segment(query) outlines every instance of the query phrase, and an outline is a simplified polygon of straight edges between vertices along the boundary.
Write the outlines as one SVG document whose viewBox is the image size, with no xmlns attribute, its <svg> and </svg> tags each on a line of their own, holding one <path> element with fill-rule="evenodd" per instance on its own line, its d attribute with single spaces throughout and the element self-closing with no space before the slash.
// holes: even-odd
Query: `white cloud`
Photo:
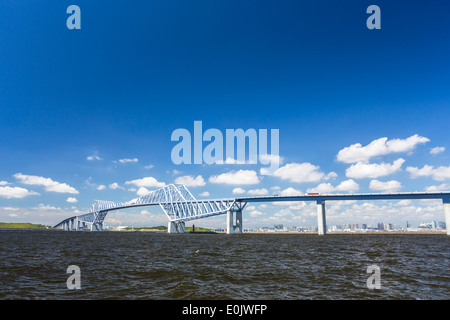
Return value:
<svg viewBox="0 0 450 320">
<path fill-rule="evenodd" d="M 284 180 L 288 180 L 292 182 L 296 182 L 300 183 L 307 182 L 317 182 L 322 179 L 326 179 L 330 177 L 334 177 L 336 176 L 335 172 L 327 177 L 323 172 L 319 171 L 319 167 L 314 165 L 310 163 L 304 162 L 306 163 L 290 163 L 276 170 L 273 174 L 273 176 L 279 177 Z"/>
<path fill-rule="evenodd" d="M 106 188 L 106 186 L 104 185 L 100 185 L 95 188 L 98 190 L 105 190 Z"/>
<path fill-rule="evenodd" d="M 49 178 L 46 178 L 38 176 L 28 175 L 24 175 L 20 173 L 15 173 L 17 174 L 12 175 L 23 184 L 32 185 L 39 185 L 44 187 L 46 191 L 62 193 L 78 194 L 79 192 L 74 188 L 65 183 L 61 183 L 53 180 Z"/>
<path fill-rule="evenodd" d="M 71 203 L 75 203 L 79 201 L 74 197 L 68 197 L 66 200 L 66 202 Z"/>
<path fill-rule="evenodd" d="M 263 188 L 259 189 L 253 189 L 248 191 L 247 194 L 252 195 L 256 195 L 254 196 L 261 195 L 268 195 L 269 193 L 269 191 L 267 189 Z"/>
<path fill-rule="evenodd" d="M 176 184 L 182 184 L 189 187 L 195 187 L 202 186 L 206 185 L 206 183 L 202 176 L 200 175 L 194 178 L 193 176 L 187 175 L 185 176 L 181 176 L 176 178 L 175 181 Z"/>
<path fill-rule="evenodd" d="M 250 216 L 252 217 L 256 217 L 264 214 L 260 211 L 256 210 L 253 210 L 249 212 Z"/>
<path fill-rule="evenodd" d="M 147 188 L 143 187 L 141 187 L 137 190 L 136 194 L 139 196 L 143 196 L 149 193 L 150 192 Z"/>
<path fill-rule="evenodd" d="M 113 182 L 115 183 L 110 184 L 108 187 L 113 190 L 120 189 L 124 189 L 124 188 L 120 186 L 117 182 Z"/>
<path fill-rule="evenodd" d="M 208 180 L 212 183 L 224 184 L 245 185 L 254 184 L 258 184 L 260 181 L 257 175 L 256 171 L 250 170 L 239 170 L 221 174 L 217 176 L 211 176 Z"/>
<path fill-rule="evenodd" d="M 0 186 L 4 186 L 9 184 L 11 184 L 6 181 L 0 181 Z"/>
<path fill-rule="evenodd" d="M 434 147 L 436 148 L 432 148 L 430 151 L 430 154 L 437 154 L 442 152 L 445 151 L 445 147 Z"/>
<path fill-rule="evenodd" d="M 247 191 L 241 188 L 234 188 L 232 191 L 233 194 L 245 194 L 246 192 Z"/>
<path fill-rule="evenodd" d="M 86 159 L 90 161 L 95 160 L 101 160 L 101 159 L 98 155 L 94 154 L 94 155 L 89 156 L 88 155 Z"/>
<path fill-rule="evenodd" d="M 342 182 L 338 185 L 335 187 L 329 183 L 324 183 L 320 184 L 316 187 L 307 189 L 308 194 L 309 193 L 319 193 L 323 194 L 337 192 L 346 192 L 353 193 L 359 190 L 359 186 L 353 179 L 349 179 Z"/>
<path fill-rule="evenodd" d="M 0 187 L 0 197 L 3 197 L 8 199 L 15 198 L 23 198 L 27 196 L 34 195 L 40 195 L 39 193 L 32 191 L 30 191 L 24 188 L 18 187 L 11 187 L 8 186 L 4 187 Z"/>
<path fill-rule="evenodd" d="M 157 181 L 155 178 L 151 177 L 145 177 L 141 179 L 132 180 L 130 181 L 126 181 L 125 184 L 132 184 L 138 187 L 155 187 L 157 188 L 165 186 L 165 183 Z"/>
<path fill-rule="evenodd" d="M 444 183 L 440 185 L 437 185 L 427 186 L 425 189 L 426 192 L 437 192 L 450 191 L 450 184 L 446 184 Z"/>
<path fill-rule="evenodd" d="M 204 197 L 209 197 L 210 195 L 211 194 L 207 191 L 205 191 L 201 193 L 200 192 L 199 196 Z"/>
<path fill-rule="evenodd" d="M 134 163 L 138 162 L 138 159 L 136 158 L 131 158 L 133 159 L 128 158 L 124 158 L 124 159 L 117 160 L 121 163 Z"/>
<path fill-rule="evenodd" d="M 406 161 L 401 158 L 394 161 L 393 164 L 386 163 L 376 164 L 368 164 L 360 162 L 352 165 L 346 169 L 346 176 L 350 178 L 354 178 L 358 179 L 365 178 L 377 178 L 382 176 L 386 176 L 400 170 L 402 165 Z"/>
<path fill-rule="evenodd" d="M 283 190 L 278 193 L 280 197 L 281 196 L 300 196 L 305 194 L 301 191 L 291 187 L 288 188 Z"/>
<path fill-rule="evenodd" d="M 431 141 L 427 138 L 416 134 L 406 139 L 396 139 L 388 140 L 388 138 L 384 137 L 373 141 L 364 147 L 359 143 L 354 144 L 339 151 L 337 157 L 338 161 L 346 163 L 358 163 L 356 162 L 368 163 L 369 159 L 376 156 L 386 155 L 390 153 L 407 152 L 412 151 L 417 145 Z"/>
<path fill-rule="evenodd" d="M 396 203 L 395 206 L 401 206 L 399 207 L 406 206 L 412 206 L 413 204 L 413 202 L 409 199 L 403 199 L 405 200 L 401 200 Z"/>
<path fill-rule="evenodd" d="M 351 192 L 356 192 L 359 190 L 359 186 L 353 179 L 349 179 L 342 182 L 337 186 L 336 187 L 336 191 L 348 192 L 353 193 Z"/>
<path fill-rule="evenodd" d="M 47 211 L 56 211 L 61 210 L 61 208 L 50 205 L 45 205 L 41 203 L 36 207 L 31 208 L 34 210 Z"/>
<path fill-rule="evenodd" d="M 391 193 L 396 192 L 403 187 L 402 185 L 399 181 L 393 180 L 388 181 L 384 182 L 377 180 L 371 180 L 370 184 L 369 185 L 369 189 L 372 190 Z"/>
<path fill-rule="evenodd" d="M 155 165 L 152 164 L 144 166 L 145 169 L 150 169 L 154 167 L 154 166 Z"/>
<path fill-rule="evenodd" d="M 3 210 L 12 211 L 17 211 L 21 210 L 19 208 L 11 207 L 2 207 Z"/>
<path fill-rule="evenodd" d="M 450 179 L 450 166 L 447 167 L 443 166 L 438 167 L 434 168 L 433 166 L 428 165 L 424 165 L 424 167 L 420 169 L 416 167 L 408 167 L 407 166 L 406 171 L 410 172 L 411 176 L 411 178 L 426 177 L 427 177 L 431 176 L 434 180 L 441 181 L 448 179 Z"/>
</svg>

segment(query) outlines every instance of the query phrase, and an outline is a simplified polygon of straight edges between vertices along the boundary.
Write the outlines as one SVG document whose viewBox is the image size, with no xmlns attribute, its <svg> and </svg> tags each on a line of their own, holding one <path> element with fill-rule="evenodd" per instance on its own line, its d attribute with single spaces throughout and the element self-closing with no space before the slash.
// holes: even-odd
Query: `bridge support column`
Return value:
<svg viewBox="0 0 450 320">
<path fill-rule="evenodd" d="M 318 235 L 325 235 L 326 233 L 326 220 L 325 201 L 323 200 L 317 200 L 317 211 L 318 231 Z"/>
<path fill-rule="evenodd" d="M 443 201 L 444 211 L 446 227 L 447 235 L 450 235 L 450 198 L 444 198 Z"/>
<path fill-rule="evenodd" d="M 168 232 L 169 234 L 178 233 L 185 233 L 185 223 L 184 221 L 178 222 L 180 221 L 169 221 L 168 226 Z"/>
<path fill-rule="evenodd" d="M 93 223 L 91 227 L 91 231 L 103 231 L 102 224 L 98 223 Z"/>
<path fill-rule="evenodd" d="M 230 210 L 228 211 L 227 212 L 227 234 L 242 234 L 242 229 L 243 231 L 242 224 L 242 211 L 234 211 Z M 235 212 L 236 214 L 236 224 L 234 224 L 233 213 Z"/>
</svg>

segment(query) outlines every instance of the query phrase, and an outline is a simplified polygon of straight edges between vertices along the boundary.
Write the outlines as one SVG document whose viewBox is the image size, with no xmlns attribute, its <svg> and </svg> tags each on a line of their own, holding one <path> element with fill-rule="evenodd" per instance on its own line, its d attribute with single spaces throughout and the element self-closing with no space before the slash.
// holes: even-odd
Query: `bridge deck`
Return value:
<svg viewBox="0 0 450 320">
<path fill-rule="evenodd" d="M 290 196 L 275 196 L 253 197 L 246 197 L 236 198 L 236 201 L 241 202 L 267 202 L 290 201 L 306 201 L 349 200 L 403 200 L 408 199 L 412 200 L 417 199 L 441 199 L 446 203 L 450 203 L 450 192 L 417 192 L 413 193 L 391 193 L 373 194 L 369 193 L 365 194 L 326 194 L 312 195 Z"/>
</svg>

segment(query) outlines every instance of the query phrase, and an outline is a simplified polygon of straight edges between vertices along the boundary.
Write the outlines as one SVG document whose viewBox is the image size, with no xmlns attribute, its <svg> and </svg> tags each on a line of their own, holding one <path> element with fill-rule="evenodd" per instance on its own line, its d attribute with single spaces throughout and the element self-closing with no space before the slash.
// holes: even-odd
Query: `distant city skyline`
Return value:
<svg viewBox="0 0 450 320">
<path fill-rule="evenodd" d="M 366 25 L 368 1 L 327 2 L 273 1 L 180 1 L 146 2 L 124 6 L 122 1 L 109 1 L 108 5 L 84 0 L 73 2 L 81 8 L 81 29 L 68 29 L 66 25 L 68 3 L 5 1 L 0 2 L 1 39 L 0 49 L 0 221 L 37 223 L 52 225 L 70 216 L 88 211 L 94 200 L 128 201 L 169 183 L 184 183 L 197 199 L 268 195 L 301 195 L 309 192 L 340 193 L 450 191 L 450 144 L 447 131 L 450 114 L 450 55 L 448 5 L 441 1 L 377 1 L 382 17 L 381 29 L 368 29 Z M 201 121 L 204 129 L 214 128 L 221 132 L 231 129 L 279 129 L 279 166 L 270 173 L 262 162 L 250 164 L 225 158 L 223 162 L 211 164 L 175 164 L 170 155 L 177 142 L 171 139 L 172 132 L 183 127 L 194 137 L 194 121 Z M 327 203 L 327 226 L 363 221 L 369 225 L 388 220 L 396 224 L 444 221 L 442 202 L 437 200 L 397 201 L 339 201 Z M 245 228 L 278 224 L 288 226 L 316 224 L 317 216 L 315 202 L 248 204 L 243 212 Z M 167 225 L 167 219 L 159 206 L 108 213 L 105 225 Z M 225 226 L 225 215 L 198 221 L 204 227 Z M 203 141 L 203 149 L 211 142 Z"/>
</svg>

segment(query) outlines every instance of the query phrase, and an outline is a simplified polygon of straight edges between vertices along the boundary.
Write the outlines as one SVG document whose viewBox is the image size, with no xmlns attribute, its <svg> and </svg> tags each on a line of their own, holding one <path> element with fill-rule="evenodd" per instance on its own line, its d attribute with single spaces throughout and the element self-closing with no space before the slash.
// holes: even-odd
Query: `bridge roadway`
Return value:
<svg viewBox="0 0 450 320">
<path fill-rule="evenodd" d="M 168 233 L 184 233 L 185 221 L 203 218 L 216 215 L 227 214 L 227 221 L 226 228 L 228 234 L 242 234 L 242 212 L 247 203 L 261 202 L 300 201 L 315 201 L 317 205 L 317 217 L 318 235 L 326 235 L 326 210 L 325 203 L 329 201 L 350 200 L 397 200 L 438 199 L 442 200 L 443 204 L 447 235 L 450 235 L 450 192 L 425 192 L 403 193 L 331 194 L 312 194 L 297 196 L 278 196 L 244 197 L 226 199 L 196 200 L 184 185 L 170 185 L 151 192 L 147 195 L 138 198 L 132 203 L 118 203 L 107 201 L 96 201 L 89 213 L 67 218 L 54 227 L 66 230 L 80 230 L 101 231 L 104 218 L 109 211 L 144 206 L 159 205 L 169 218 Z"/>
</svg>

